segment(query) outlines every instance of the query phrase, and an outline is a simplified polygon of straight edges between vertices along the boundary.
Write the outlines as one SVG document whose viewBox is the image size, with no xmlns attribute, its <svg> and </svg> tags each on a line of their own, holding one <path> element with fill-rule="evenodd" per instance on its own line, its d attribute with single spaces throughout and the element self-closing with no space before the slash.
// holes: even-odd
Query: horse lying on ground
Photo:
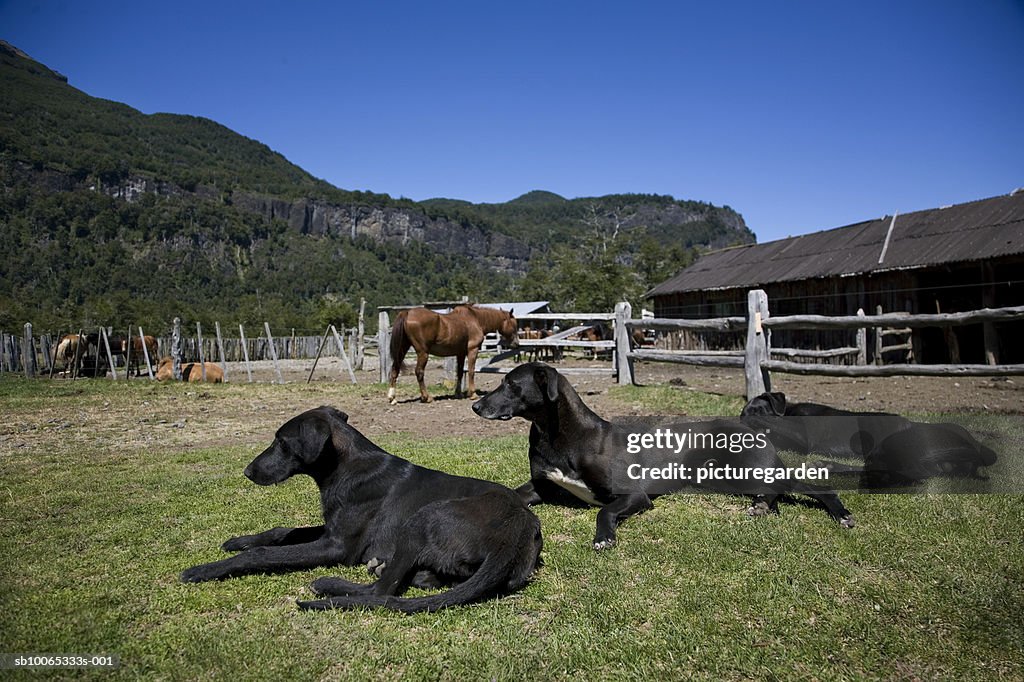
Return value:
<svg viewBox="0 0 1024 682">
<path fill-rule="evenodd" d="M 260 486 L 280 483 L 297 474 L 311 475 L 319 489 L 324 524 L 316 527 L 276 528 L 254 535 L 232 538 L 223 544 L 223 550 L 241 552 L 224 560 L 192 567 L 181 574 L 184 582 L 198 582 L 259 573 L 278 573 L 324 566 L 365 564 L 380 578 L 369 586 L 334 578 L 320 578 L 311 587 L 319 595 L 335 595 L 328 599 L 298 603 L 304 609 L 352 608 L 363 606 L 383 607 L 406 612 L 432 611 L 514 591 L 525 585 L 540 563 L 542 544 L 540 522 L 513 491 L 496 483 L 426 469 L 383 451 L 347 423 L 347 414 L 326 406 L 302 413 L 279 428 L 272 444 L 246 467 L 245 475 Z M 410 586 L 425 587 L 455 586 L 436 595 L 413 598 L 397 597 Z"/>
<path fill-rule="evenodd" d="M 203 381 L 203 366 L 198 363 L 181 363 L 182 381 L 195 383 Z M 156 380 L 163 382 L 173 380 L 173 362 L 171 357 L 165 357 L 160 362 L 155 376 Z M 224 378 L 222 369 L 217 363 L 205 362 L 206 383 L 222 383 Z"/>
<path fill-rule="evenodd" d="M 770 442 L 736 420 L 719 420 L 677 424 L 676 431 L 690 435 L 701 445 L 670 450 L 644 446 L 630 449 L 642 440 L 633 436 L 655 436 L 652 432 L 639 433 L 603 420 L 585 405 L 567 379 L 553 368 L 543 363 L 522 364 L 507 374 L 499 387 L 473 405 L 473 411 L 484 418 L 506 420 L 519 415 L 530 422 L 529 453 L 531 480 L 516 489 L 528 504 L 557 500 L 558 485 L 586 503 L 600 506 L 593 546 L 600 550 L 616 544 L 616 528 L 622 520 L 653 507 L 652 498 L 688 487 L 753 496 L 754 503 L 747 512 L 755 516 L 777 511 L 778 497 L 783 494 L 800 493 L 818 500 L 843 527 L 853 527 L 854 519 L 834 492 L 821 489 L 789 476 L 739 480 L 722 474 L 729 471 L 786 470 Z M 634 474 L 656 470 L 682 473 L 681 467 L 706 473 L 703 479 L 692 476 L 639 478 Z M 749 444 L 736 449 L 731 444 L 740 442 Z M 722 436 L 730 445 L 722 448 Z"/>
<path fill-rule="evenodd" d="M 861 488 L 869 490 L 911 485 L 937 476 L 983 478 L 978 474 L 979 467 L 992 465 L 999 459 L 993 450 L 980 442 L 962 426 L 956 424 L 914 422 L 898 415 L 880 412 L 855 412 L 814 403 L 788 403 L 783 393 L 766 393 L 751 400 L 742 411 L 743 422 L 765 432 L 775 447 L 803 454 L 815 454 L 864 460 L 864 466 L 854 466 L 832 462 L 818 463 L 836 474 L 860 474 Z"/>
<path fill-rule="evenodd" d="M 406 354 L 411 346 L 417 354 L 416 374 L 422 402 L 431 402 L 432 398 L 426 390 L 424 377 L 428 356 L 455 356 L 457 365 L 456 396 L 460 396 L 464 372 L 468 374 L 467 394 L 475 398 L 475 363 L 486 333 L 498 332 L 504 345 L 511 348 L 518 347 L 516 318 L 510 312 L 470 305 L 459 305 L 448 314 L 439 314 L 423 307 L 400 311 L 393 326 L 390 347 L 392 366 L 389 378 L 388 400 L 396 405 L 395 386 Z"/>
</svg>

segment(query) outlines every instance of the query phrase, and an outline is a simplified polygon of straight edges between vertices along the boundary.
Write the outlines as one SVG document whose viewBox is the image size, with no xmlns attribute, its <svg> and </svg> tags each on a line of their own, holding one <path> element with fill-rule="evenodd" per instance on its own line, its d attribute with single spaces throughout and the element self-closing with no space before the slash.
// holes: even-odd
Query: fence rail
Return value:
<svg viewBox="0 0 1024 682">
<path fill-rule="evenodd" d="M 628 330 L 641 329 L 747 332 L 744 351 L 712 353 L 707 351 L 669 352 L 631 349 L 621 352 L 619 383 L 632 382 L 631 363 L 635 360 L 683 363 L 692 365 L 745 367 L 747 399 L 758 396 L 770 387 L 770 372 L 843 377 L 937 376 L 1000 376 L 1024 374 L 1024 365 L 1018 364 L 882 364 L 882 353 L 905 349 L 911 359 L 914 345 L 910 342 L 885 346 L 882 341 L 886 336 L 905 335 L 915 329 L 1019 321 L 1024 319 L 1024 306 L 1009 307 L 943 314 L 880 313 L 869 317 L 861 311 L 852 316 L 795 315 L 771 317 L 766 293 L 762 290 L 748 291 L 748 315 L 744 317 L 727 317 L 698 320 L 628 320 L 615 329 L 617 338 Z M 830 349 L 771 348 L 771 330 L 857 330 L 857 345 Z M 841 365 L 796 362 L 772 359 L 772 355 L 819 360 L 856 356 L 856 365 Z M 876 336 L 875 364 L 867 364 L 867 332 L 874 328 Z M 987 356 L 991 345 L 986 337 Z"/>
<path fill-rule="evenodd" d="M 632 383 L 634 361 L 677 363 L 697 366 L 745 368 L 747 397 L 755 397 L 770 387 L 770 372 L 840 377 L 937 376 L 991 376 L 1024 375 L 1024 364 L 996 364 L 988 336 L 993 324 L 1024 321 L 1024 306 L 1018 306 L 941 314 L 880 313 L 845 316 L 803 315 L 771 316 L 768 298 L 762 289 L 748 292 L 748 315 L 692 320 L 663 318 L 633 319 L 629 303 L 619 303 L 612 313 L 551 313 L 522 315 L 519 320 L 578 322 L 575 326 L 544 339 L 521 339 L 519 350 L 572 347 L 593 350 L 613 350 L 611 368 L 567 368 L 563 370 L 613 373 L 619 383 Z M 386 383 L 390 367 L 389 346 L 391 325 L 388 309 L 379 309 L 378 336 L 364 338 L 360 327 L 319 336 L 287 335 L 274 338 L 267 324 L 263 333 L 247 338 L 242 327 L 237 337 L 222 336 L 218 323 L 216 338 L 193 336 L 180 336 L 181 357 L 187 362 L 201 357 L 222 362 L 246 362 L 265 359 L 313 359 L 325 355 L 341 356 L 349 367 L 360 368 L 367 346 L 378 346 L 381 383 Z M 987 364 L 918 364 L 911 362 L 883 364 L 883 353 L 906 350 L 907 359 L 913 360 L 913 342 L 885 345 L 886 337 L 906 335 L 919 328 L 945 327 L 985 324 Z M 52 374 L 57 335 L 35 335 L 29 323 L 22 332 L 0 332 L 0 371 L 33 374 L 44 368 Z M 636 330 L 747 334 L 742 350 L 664 350 L 633 347 L 631 340 Z M 851 330 L 857 333 L 856 345 L 828 349 L 772 348 L 771 333 L 776 330 Z M 609 321 L 614 338 L 595 341 L 567 337 Z M 477 371 L 507 371 L 495 364 L 518 351 L 502 351 L 492 356 Z M 158 356 L 150 360 L 155 363 L 172 349 L 172 337 L 161 336 Z M 867 360 L 869 329 L 875 333 L 874 365 Z M 485 351 L 498 351 L 493 339 L 485 344 Z M 853 364 L 826 364 L 837 359 L 852 360 Z M 102 357 L 99 346 L 88 351 L 96 358 Z M 353 361 L 350 365 L 345 352 L 346 344 Z"/>
</svg>

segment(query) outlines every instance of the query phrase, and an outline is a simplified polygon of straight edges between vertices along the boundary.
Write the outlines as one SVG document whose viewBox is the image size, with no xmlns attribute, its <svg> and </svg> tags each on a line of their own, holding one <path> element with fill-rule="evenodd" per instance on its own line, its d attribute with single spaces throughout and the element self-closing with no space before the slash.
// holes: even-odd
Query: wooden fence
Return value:
<svg viewBox="0 0 1024 682">
<path fill-rule="evenodd" d="M 912 351 L 909 343 L 884 346 L 884 338 L 894 333 L 904 335 L 911 329 L 926 327 L 946 327 L 970 324 L 986 324 L 1024 320 L 1024 306 L 990 309 L 948 314 L 918 314 L 898 313 L 846 316 L 798 315 L 771 317 L 766 293 L 762 289 L 748 292 L 747 317 L 727 317 L 698 320 L 658 319 L 642 320 L 616 319 L 616 333 L 619 383 L 633 383 L 632 360 L 679 363 L 704 366 L 744 367 L 748 400 L 770 389 L 770 372 L 810 375 L 856 377 L 885 376 L 993 376 L 1024 374 L 1024 365 L 972 364 L 923 365 L 905 362 L 894 364 L 867 364 L 867 329 L 874 329 L 876 338 L 876 363 L 881 360 L 882 353 L 894 350 Z M 632 329 L 678 330 L 746 333 L 745 349 L 741 351 L 655 351 L 629 348 L 618 340 L 628 338 Z M 858 339 L 854 346 L 827 350 L 813 349 L 771 348 L 771 331 L 784 329 L 819 330 L 855 330 Z M 820 360 L 844 355 L 856 355 L 857 364 L 849 365 L 822 364 Z M 774 355 L 790 358 L 802 357 L 816 361 L 808 363 L 772 359 Z"/>
<path fill-rule="evenodd" d="M 247 335 L 244 327 L 240 325 L 236 336 L 221 335 L 220 325 L 216 324 L 214 334 L 205 333 L 198 324 L 193 334 L 179 334 L 178 346 L 180 362 L 195 362 L 246 363 L 268 360 L 312 360 L 320 356 L 349 356 L 353 369 L 361 369 L 368 345 L 375 344 L 375 338 L 368 339 L 360 334 L 361 328 L 357 327 L 319 336 L 288 334 L 276 337 L 265 323 L 263 333 Z M 0 372 L 17 373 L 30 377 L 40 374 L 52 375 L 56 369 L 64 370 L 63 360 L 54 357 L 58 341 L 64 333 L 35 333 L 28 322 L 22 335 L 0 331 Z M 96 333 L 100 342 L 81 354 L 84 358 L 97 358 L 115 380 L 120 378 L 128 359 L 113 349 L 106 348 L 114 332 L 111 328 L 83 329 L 82 333 Z M 155 336 L 158 344 L 157 356 L 148 359 L 155 367 L 161 358 L 171 355 L 174 342 L 172 332 Z M 137 326 L 132 336 L 137 338 L 144 331 Z M 120 356 L 123 364 L 114 363 Z M 145 372 L 145 361 L 139 363 Z M 251 382 L 251 369 L 248 373 Z"/>
<path fill-rule="evenodd" d="M 862 377 L 879 376 L 983 376 L 1024 375 L 1024 364 L 994 365 L 994 353 L 986 352 L 990 364 L 914 364 L 912 345 L 908 342 L 885 345 L 887 337 L 908 335 L 913 329 L 974 324 L 990 325 L 1024 320 L 1024 306 L 945 314 L 878 313 L 847 316 L 800 315 L 771 317 L 768 298 L 762 289 L 748 292 L 748 315 L 695 320 L 662 318 L 632 319 L 630 303 L 617 303 L 614 313 L 551 313 L 520 316 L 523 321 L 578 323 L 545 339 L 522 339 L 517 350 L 499 351 L 494 337 L 485 344 L 486 355 L 477 370 L 483 372 L 504 372 L 509 370 L 498 363 L 519 353 L 538 348 L 579 348 L 612 352 L 613 363 L 607 368 L 561 368 L 562 372 L 596 372 L 614 374 L 619 384 L 633 383 L 633 361 L 666 362 L 701 366 L 744 368 L 748 399 L 770 389 L 770 372 L 826 376 Z M 183 360 L 233 362 L 272 359 L 305 359 L 328 355 L 353 355 L 349 369 L 360 368 L 367 347 L 375 341 L 378 348 L 380 381 L 386 384 L 390 367 L 390 317 L 387 310 L 380 310 L 377 338 L 365 338 L 359 329 L 347 330 L 347 345 L 338 331 L 330 329 L 321 337 L 293 334 L 275 338 L 266 324 L 263 333 L 249 338 L 241 326 L 237 337 L 218 334 L 205 336 L 197 325 L 196 335 L 180 336 L 177 342 Z M 35 336 L 29 323 L 21 333 L 0 333 L 0 372 L 23 372 L 29 377 L 41 370 L 51 371 L 56 335 Z M 632 347 L 633 330 L 670 332 L 746 334 L 743 350 L 658 350 Z M 847 330 L 856 333 L 854 345 L 828 349 L 774 348 L 771 343 L 772 330 Z M 610 321 L 614 339 L 591 341 L 568 338 L 591 326 Z M 904 352 L 904 363 L 880 364 L 884 352 Z M 160 356 L 168 355 L 176 340 L 166 336 L 160 338 Z M 875 335 L 874 364 L 867 363 L 869 330 Z M 829 364 L 836 358 L 849 359 L 853 364 Z"/>
</svg>

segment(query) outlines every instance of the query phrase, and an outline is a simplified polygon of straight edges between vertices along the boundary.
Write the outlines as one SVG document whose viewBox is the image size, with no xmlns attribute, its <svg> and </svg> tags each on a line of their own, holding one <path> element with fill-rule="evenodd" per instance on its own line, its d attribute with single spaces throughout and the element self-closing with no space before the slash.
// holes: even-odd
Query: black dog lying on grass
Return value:
<svg viewBox="0 0 1024 682">
<path fill-rule="evenodd" d="M 601 506 L 593 545 L 596 550 L 615 545 L 617 525 L 628 517 L 652 508 L 652 498 L 695 485 L 692 480 L 636 479 L 626 474 L 631 470 L 688 467 L 692 473 L 698 469 L 720 473 L 726 469 L 777 469 L 785 467 L 770 443 L 736 450 L 705 446 L 681 448 L 670 454 L 650 448 L 630 448 L 636 434 L 602 419 L 585 405 L 567 379 L 545 363 L 529 363 L 518 366 L 506 375 L 500 386 L 473 405 L 473 410 L 484 418 L 506 420 L 518 416 L 530 421 L 529 452 L 531 480 L 516 490 L 528 504 L 557 501 L 558 485 L 586 503 Z M 831 516 L 846 528 L 855 525 L 852 516 L 835 493 L 789 478 L 760 482 L 712 478 L 696 485 L 706 490 L 754 496 L 754 504 L 747 512 L 754 516 L 776 511 L 779 495 L 799 492 L 823 503 Z M 753 439 L 755 432 L 737 421 L 716 420 L 704 422 L 679 424 L 680 430 L 701 435 L 727 436 L 728 440 Z"/>
<path fill-rule="evenodd" d="M 837 457 L 862 459 L 888 436 L 911 426 L 911 421 L 898 415 L 881 412 L 855 412 L 814 403 L 788 403 L 785 394 L 778 392 L 765 393 L 750 400 L 740 413 L 745 424 L 757 429 L 768 429 L 769 437 L 775 447 L 801 454 L 816 454 Z"/>
<path fill-rule="evenodd" d="M 379 606 L 407 612 L 432 611 L 514 591 L 523 586 L 539 565 L 542 542 L 539 520 L 510 489 L 495 483 L 448 474 L 420 467 L 380 449 L 347 423 L 347 415 L 331 407 L 319 407 L 289 420 L 277 431 L 274 443 L 249 464 L 244 474 L 259 486 L 281 483 L 296 474 L 309 474 L 319 486 L 324 525 L 304 528 L 275 528 L 258 534 L 233 538 L 223 544 L 223 550 L 241 552 L 230 558 L 190 568 L 182 573 L 183 582 L 197 582 L 258 573 L 278 573 L 324 566 L 367 564 L 380 578 L 368 586 L 326 577 L 313 583 L 315 593 L 348 595 L 321 601 L 300 602 L 301 608 L 345 608 Z M 452 585 L 452 589 L 435 595 L 406 599 L 396 597 L 410 586 L 429 588 Z"/>
<path fill-rule="evenodd" d="M 821 462 L 834 474 L 859 474 L 861 488 L 868 490 L 914 485 L 928 479 L 941 476 L 982 478 L 978 472 L 980 467 L 993 465 L 997 460 L 997 454 L 960 425 L 945 423 L 918 423 L 894 414 L 877 412 L 855 412 L 813 403 L 788 403 L 783 393 L 766 393 L 751 400 L 742 411 L 743 421 L 753 428 L 764 430 L 775 447 L 803 454 L 815 454 L 864 460 L 864 466 L 854 466 L 831 462 Z"/>
</svg>

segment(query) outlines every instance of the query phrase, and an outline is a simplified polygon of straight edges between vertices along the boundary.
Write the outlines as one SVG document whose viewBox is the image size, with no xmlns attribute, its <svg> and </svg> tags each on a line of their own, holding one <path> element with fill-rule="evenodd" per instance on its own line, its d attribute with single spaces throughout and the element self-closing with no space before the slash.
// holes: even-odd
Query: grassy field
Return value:
<svg viewBox="0 0 1024 682">
<path fill-rule="evenodd" d="M 535 508 L 543 523 L 545 565 L 526 589 L 507 598 L 439 613 L 410 616 L 381 612 L 300 613 L 294 605 L 316 576 L 337 574 L 365 581 L 363 569 L 339 568 L 185 586 L 177 576 L 187 566 L 220 558 L 219 543 L 231 536 L 271 527 L 317 523 L 316 487 L 306 477 L 272 488 L 258 488 L 240 474 L 261 444 L 192 448 L 95 437 L 54 416 L 114 412 L 145 402 L 157 410 L 179 408 L 208 396 L 227 406 L 243 386 L 212 386 L 198 394 L 182 386 L 77 382 L 73 390 L 50 383 L 0 379 L 0 508 L 0 653 L 108 653 L 120 655 L 120 669 L 100 672 L 47 671 L 46 678 L 265 679 L 764 679 L 1023 679 L 1024 675 L 1024 499 L 1009 495 L 844 495 L 859 524 L 852 532 L 839 529 L 818 507 L 784 503 L 780 516 L 751 520 L 744 515 L 745 499 L 723 496 L 674 496 L 621 526 L 617 548 L 596 554 L 590 547 L 597 509 Z M 521 434 L 486 438 L 402 434 L 374 439 L 391 452 L 430 467 L 516 485 L 527 477 L 525 423 Z M 685 411 L 736 414 L 729 399 L 653 389 L 614 389 L 611 397 L 629 403 L 664 405 L 670 400 L 686 400 Z M 333 385 L 328 389 L 338 405 L 384 389 Z M 268 403 L 307 388 L 289 385 L 259 388 Z M 26 680 L 41 673 L 0 674 Z"/>
</svg>

